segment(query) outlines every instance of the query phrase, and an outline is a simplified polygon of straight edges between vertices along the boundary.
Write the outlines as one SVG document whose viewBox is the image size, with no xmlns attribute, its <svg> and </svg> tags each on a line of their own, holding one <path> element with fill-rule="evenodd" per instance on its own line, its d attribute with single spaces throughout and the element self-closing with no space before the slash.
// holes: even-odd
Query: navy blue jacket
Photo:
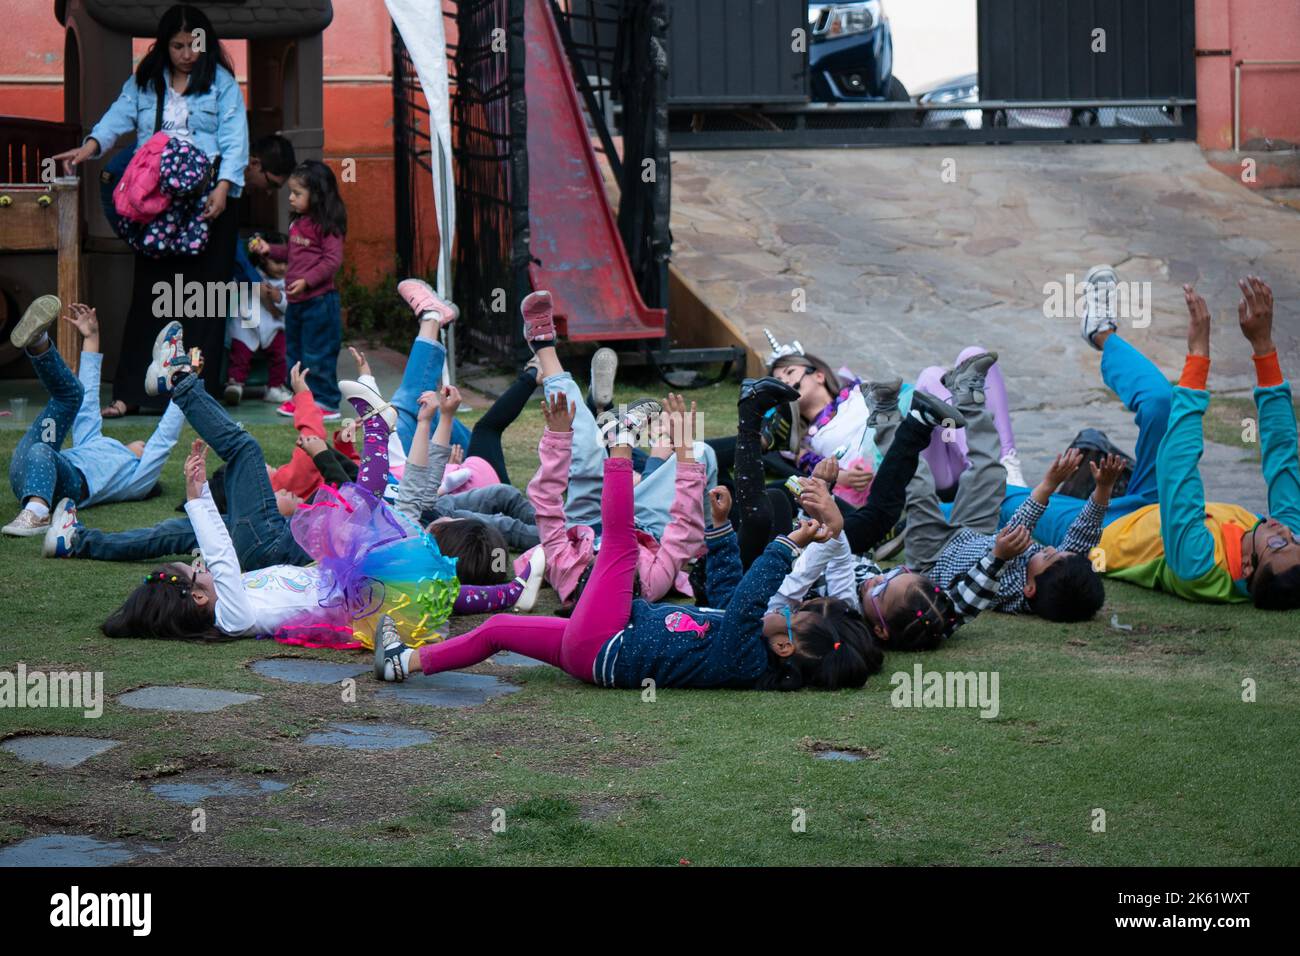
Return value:
<svg viewBox="0 0 1300 956">
<path fill-rule="evenodd" d="M 743 576 L 736 534 L 729 524 L 708 532 L 707 594 L 726 610 L 634 600 L 629 625 L 605 644 L 597 656 L 593 670 L 595 684 L 608 687 L 641 688 L 643 679 L 651 678 L 657 687 L 728 688 L 751 689 L 768 668 L 768 644 L 761 628 L 769 600 L 790 571 L 799 549 L 784 536 L 772 541 Z"/>
</svg>

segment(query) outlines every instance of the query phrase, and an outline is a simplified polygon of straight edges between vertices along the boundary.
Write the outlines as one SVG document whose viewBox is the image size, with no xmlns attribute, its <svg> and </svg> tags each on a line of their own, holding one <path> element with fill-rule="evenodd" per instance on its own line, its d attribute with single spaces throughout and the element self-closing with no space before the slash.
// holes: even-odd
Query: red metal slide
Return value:
<svg viewBox="0 0 1300 956">
<path fill-rule="evenodd" d="M 528 109 L 529 197 L 532 261 L 529 272 L 533 288 L 552 292 L 560 334 L 569 341 L 618 340 L 662 338 L 666 335 L 666 310 L 646 307 L 636 285 L 605 190 L 570 66 L 548 0 L 526 0 L 525 22 L 527 50 L 526 83 Z"/>
</svg>

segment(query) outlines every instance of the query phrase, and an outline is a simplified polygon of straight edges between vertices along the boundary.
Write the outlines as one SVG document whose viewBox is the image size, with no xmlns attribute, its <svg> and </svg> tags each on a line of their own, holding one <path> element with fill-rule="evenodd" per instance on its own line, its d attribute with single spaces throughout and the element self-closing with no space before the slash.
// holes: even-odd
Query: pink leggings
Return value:
<svg viewBox="0 0 1300 956">
<path fill-rule="evenodd" d="M 631 459 L 609 458 L 605 460 L 601 510 L 603 529 L 601 545 L 588 582 L 569 619 L 497 614 L 470 632 L 419 649 L 421 670 L 430 674 L 467 667 L 481 662 L 504 649 L 543 661 L 586 683 L 593 683 L 593 664 L 602 646 L 629 623 L 637 552 L 634 525 L 633 471 Z"/>
<path fill-rule="evenodd" d="M 953 441 L 944 441 L 944 429 L 935 429 L 929 446 L 922 454 L 932 473 L 936 488 L 941 490 L 955 487 L 967 465 L 967 443 L 964 429 L 957 430 Z M 1007 455 L 1016 449 L 1005 383 L 998 364 L 994 364 L 987 373 L 985 390 L 986 406 L 992 417 L 1001 441 L 1002 454 Z M 937 365 L 922 370 L 915 383 L 915 388 L 948 402 L 953 394 L 941 383 L 942 376 L 947 370 Z M 973 346 L 962 350 L 954 364 L 958 364 L 968 357 L 988 351 L 981 347 Z"/>
</svg>

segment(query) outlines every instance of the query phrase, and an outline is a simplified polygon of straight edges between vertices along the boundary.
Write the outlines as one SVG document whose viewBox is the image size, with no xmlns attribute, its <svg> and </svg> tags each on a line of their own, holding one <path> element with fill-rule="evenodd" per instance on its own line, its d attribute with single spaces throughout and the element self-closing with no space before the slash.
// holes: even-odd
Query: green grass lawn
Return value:
<svg viewBox="0 0 1300 956">
<path fill-rule="evenodd" d="M 346 655 L 251 641 L 205 646 L 106 640 L 96 627 L 149 566 L 43 561 L 36 540 L 0 539 L 0 668 L 103 670 L 108 700 L 97 721 L 67 710 L 0 710 L 0 734 L 69 733 L 117 739 L 123 744 L 69 771 L 32 767 L 0 751 L 0 844 L 40 833 L 74 832 L 145 843 L 163 850 L 144 864 L 679 864 L 1293 864 L 1299 863 L 1300 649 L 1296 616 L 1189 604 L 1113 582 L 1096 621 L 1071 626 L 986 614 L 936 654 L 889 656 L 883 671 L 860 692 L 776 694 L 660 690 L 652 702 L 635 692 L 591 689 L 550 668 L 477 668 L 520 684 L 522 691 L 470 710 L 436 710 L 376 699 L 369 678 L 361 677 L 353 703 L 337 687 L 283 684 L 256 676 L 247 664 L 274 654 L 344 660 Z M 1001 713 L 985 720 L 973 709 L 902 709 L 891 706 L 890 675 L 921 664 L 928 670 L 997 672 Z M 211 714 L 172 714 L 126 710 L 114 698 L 131 688 L 159 684 L 186 684 L 258 693 L 262 700 Z M 304 735 L 337 720 L 395 722 L 432 731 L 433 743 L 400 751 L 371 753 L 302 747 Z M 192 832 L 192 810 L 151 795 L 150 784 L 219 774 L 291 784 L 271 797 L 208 800 L 205 833 Z M 169 517 L 182 495 L 181 460 L 193 433 L 187 429 L 164 474 L 166 494 L 152 501 L 87 510 L 86 523 L 112 530 Z M 507 436 L 511 477 L 522 486 L 534 469 L 541 414 L 533 407 Z M 734 384 L 698 391 L 707 435 L 734 430 Z M 273 463 L 288 456 L 293 435 L 289 427 L 253 426 Z M 123 439 L 144 437 L 154 422 L 138 419 L 112 428 Z M 824 762 L 813 755 L 826 747 L 856 751 L 859 762 Z M 19 434 L 0 430 L 0 452 L 7 461 Z M 1257 701 L 1242 702 L 1247 679 L 1257 686 Z M 1097 809 L 1105 812 L 1105 832 L 1094 832 Z M 456 633 L 476 622 L 456 618 Z"/>
</svg>

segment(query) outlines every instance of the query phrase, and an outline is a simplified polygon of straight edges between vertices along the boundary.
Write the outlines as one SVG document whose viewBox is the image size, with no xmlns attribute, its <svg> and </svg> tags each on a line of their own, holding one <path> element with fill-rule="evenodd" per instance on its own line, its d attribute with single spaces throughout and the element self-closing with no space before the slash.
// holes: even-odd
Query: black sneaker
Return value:
<svg viewBox="0 0 1300 956">
<path fill-rule="evenodd" d="M 915 388 L 912 393 L 911 414 L 918 418 L 921 422 L 931 428 L 964 428 L 967 424 L 965 418 L 956 408 L 932 395 Z"/>
</svg>

